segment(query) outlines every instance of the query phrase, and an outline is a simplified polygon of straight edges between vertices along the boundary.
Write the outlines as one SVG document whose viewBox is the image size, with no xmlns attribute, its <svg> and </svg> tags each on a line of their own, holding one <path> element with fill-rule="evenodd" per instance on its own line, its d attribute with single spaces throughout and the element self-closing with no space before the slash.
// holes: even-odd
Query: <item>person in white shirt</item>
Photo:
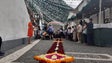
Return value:
<svg viewBox="0 0 112 63">
<path fill-rule="evenodd" d="M 82 29 L 82 22 L 78 22 L 80 23 L 77 25 L 77 37 L 79 43 L 81 41 L 81 37 Z"/>
</svg>

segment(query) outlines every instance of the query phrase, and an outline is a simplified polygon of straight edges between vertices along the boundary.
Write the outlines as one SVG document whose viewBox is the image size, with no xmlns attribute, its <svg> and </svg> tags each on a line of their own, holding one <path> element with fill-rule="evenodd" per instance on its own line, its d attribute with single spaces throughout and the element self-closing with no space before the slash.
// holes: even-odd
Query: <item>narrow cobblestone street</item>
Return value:
<svg viewBox="0 0 112 63">
<path fill-rule="evenodd" d="M 87 45 L 74 42 L 66 40 L 64 40 L 63 44 L 65 52 L 67 55 L 74 56 L 75 57 L 75 61 L 72 63 L 112 63 L 112 52 L 111 54 L 112 50 L 112 47 L 101 47 L 91 46 L 87 46 Z M 42 40 L 38 43 L 31 49 L 19 58 L 13 62 L 26 63 L 37 63 L 37 61 L 32 58 L 36 55 L 38 55 L 45 54 L 51 46 L 53 42 L 52 40 Z M 88 58 L 92 58 L 93 59 L 88 59 Z M 109 58 L 111 60 L 108 60 Z M 106 58 L 107 60 L 105 60 Z"/>
<path fill-rule="evenodd" d="M 112 63 L 112 0 L 0 0 L 0 63 Z"/>
</svg>

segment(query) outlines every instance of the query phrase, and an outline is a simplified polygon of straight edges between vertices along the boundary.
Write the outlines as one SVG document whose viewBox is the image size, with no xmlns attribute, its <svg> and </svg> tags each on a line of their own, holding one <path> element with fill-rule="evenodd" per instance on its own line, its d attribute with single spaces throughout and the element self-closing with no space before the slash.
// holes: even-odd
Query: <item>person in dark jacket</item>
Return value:
<svg viewBox="0 0 112 63">
<path fill-rule="evenodd" d="M 93 36 L 93 25 L 92 18 L 90 18 L 89 21 L 89 23 L 87 23 L 87 44 L 90 45 L 94 45 Z"/>
<path fill-rule="evenodd" d="M 0 37 L 0 56 L 3 56 L 4 54 L 5 53 L 1 51 L 2 41 L 1 35 Z"/>
</svg>

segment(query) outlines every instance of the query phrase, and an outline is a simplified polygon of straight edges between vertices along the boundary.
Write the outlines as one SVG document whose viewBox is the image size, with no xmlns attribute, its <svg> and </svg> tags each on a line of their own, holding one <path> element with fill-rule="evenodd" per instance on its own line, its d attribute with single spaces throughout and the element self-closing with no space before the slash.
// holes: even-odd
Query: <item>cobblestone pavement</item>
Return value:
<svg viewBox="0 0 112 63">
<path fill-rule="evenodd" d="M 66 40 L 65 39 L 63 43 L 64 49 L 66 53 L 66 54 L 75 56 L 76 57 L 80 56 L 81 55 L 73 54 L 68 53 L 70 54 L 67 53 L 68 52 L 77 53 L 87 53 L 87 54 L 84 54 L 82 56 L 82 57 L 86 58 L 90 57 L 91 58 L 95 58 L 99 57 L 100 58 L 101 56 L 101 60 L 103 58 L 104 59 L 108 59 L 108 57 L 99 55 L 100 56 L 94 56 L 94 54 L 107 54 L 112 55 L 112 47 L 101 47 L 91 46 L 87 46 L 87 45 L 74 42 Z M 32 58 L 36 55 L 45 54 L 51 46 L 53 42 L 52 40 L 42 40 L 37 44 L 30 50 L 18 59 L 15 61 L 11 63 L 38 63 L 38 61 L 36 61 Z M 73 62 L 71 63 L 112 63 L 112 61 L 100 60 L 93 60 L 83 59 L 79 59 L 75 58 L 77 59 Z M 88 53 L 91 53 L 89 54 L 94 53 L 93 56 L 89 55 L 88 55 Z"/>
</svg>

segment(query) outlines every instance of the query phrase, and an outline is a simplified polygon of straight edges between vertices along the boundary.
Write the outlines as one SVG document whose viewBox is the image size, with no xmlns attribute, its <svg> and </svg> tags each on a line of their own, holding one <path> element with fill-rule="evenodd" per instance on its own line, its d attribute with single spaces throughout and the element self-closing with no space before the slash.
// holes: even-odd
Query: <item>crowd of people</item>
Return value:
<svg viewBox="0 0 112 63">
<path fill-rule="evenodd" d="M 59 26 L 61 27 L 56 30 L 53 29 L 56 29 L 52 26 L 54 25 L 49 24 L 49 25 L 45 23 L 43 25 L 41 30 L 40 27 L 41 26 L 35 26 L 34 29 L 34 33 L 35 39 L 41 39 L 39 38 L 44 39 L 48 39 L 61 38 L 65 39 L 79 43 L 86 43 L 88 45 L 94 45 L 93 38 L 93 26 L 92 19 L 89 19 L 89 21 L 83 20 L 80 21 L 80 22 L 73 26 L 71 26 L 68 24 L 64 26 Z M 27 43 L 30 43 L 31 38 L 32 34 L 31 33 L 29 34 L 28 35 L 30 39 L 28 40 L 29 42 Z M 32 28 L 32 29 L 34 28 L 30 27 L 28 28 Z"/>
<path fill-rule="evenodd" d="M 72 41 L 79 43 L 84 43 L 88 45 L 94 45 L 94 41 L 93 38 L 94 40 L 93 35 L 94 35 L 93 30 L 94 32 L 93 27 L 93 23 L 91 17 L 88 21 L 86 20 L 80 20 L 80 22 L 79 22 L 74 26 L 69 26 L 69 24 L 66 25 L 65 32 L 65 38 Z"/>
</svg>

